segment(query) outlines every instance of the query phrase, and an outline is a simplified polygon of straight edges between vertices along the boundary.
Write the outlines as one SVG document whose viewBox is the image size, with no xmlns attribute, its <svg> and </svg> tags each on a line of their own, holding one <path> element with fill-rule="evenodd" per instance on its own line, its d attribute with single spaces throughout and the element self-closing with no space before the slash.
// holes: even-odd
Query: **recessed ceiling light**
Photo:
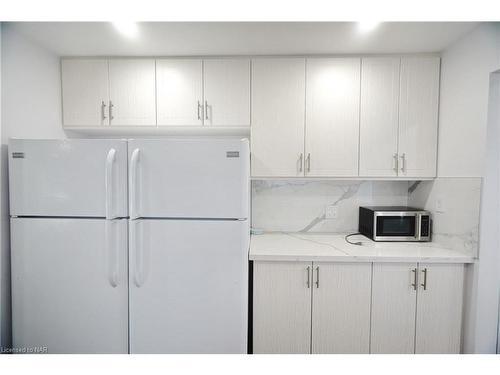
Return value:
<svg viewBox="0 0 500 375">
<path fill-rule="evenodd" d="M 372 31 L 378 27 L 380 23 L 381 22 L 371 21 L 361 21 L 363 22 L 358 22 L 358 27 L 359 31 L 364 33 Z"/>
<path fill-rule="evenodd" d="M 138 34 L 138 26 L 136 22 L 122 21 L 118 21 L 116 22 L 112 22 L 113 25 L 120 33 L 129 38 L 135 38 Z"/>
</svg>

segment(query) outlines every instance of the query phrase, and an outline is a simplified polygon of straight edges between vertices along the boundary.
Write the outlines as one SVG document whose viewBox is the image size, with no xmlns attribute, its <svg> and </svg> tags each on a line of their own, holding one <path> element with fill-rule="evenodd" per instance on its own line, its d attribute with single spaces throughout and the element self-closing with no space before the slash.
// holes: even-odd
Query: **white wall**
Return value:
<svg viewBox="0 0 500 375">
<path fill-rule="evenodd" d="M 467 267 L 463 341 L 463 350 L 467 353 L 495 353 L 497 336 L 499 277 L 500 269 L 498 236 L 499 228 L 495 228 L 499 194 L 494 169 L 498 168 L 497 151 L 499 144 L 493 110 L 488 117 L 488 107 L 498 106 L 494 85 L 490 93 L 490 74 L 500 68 L 500 25 L 491 23 L 481 25 L 443 51 L 442 56 L 438 162 L 438 177 L 485 177 L 482 190 L 479 244 L 479 262 Z"/>
<path fill-rule="evenodd" d="M 438 159 L 438 177 L 483 177 L 484 166 L 487 114 L 489 79 L 489 75 L 500 66 L 499 24 L 481 24 L 470 33 L 450 46 L 442 52 L 439 128 Z"/>
<path fill-rule="evenodd" d="M 499 110 L 500 98 L 500 73 L 491 74 L 487 133 L 485 171 L 482 193 L 480 229 L 480 247 L 479 262 L 469 267 L 467 274 L 467 303 L 465 313 L 464 350 L 469 353 L 497 353 L 500 278 L 500 244 L 498 235 L 500 228 L 499 214 L 500 210 L 500 194 L 499 175 L 500 161 L 499 157 L 500 139 L 500 114 Z"/>
<path fill-rule="evenodd" d="M 3 96 L 3 122 L 2 143 L 6 143 L 9 137 L 52 138 L 66 138 L 62 129 L 61 110 L 60 63 L 58 56 L 26 39 L 14 31 L 10 24 L 5 24 L 3 30 L 3 76 L 2 89 L 9 94 Z"/>
<path fill-rule="evenodd" d="M 1 97 L 1 155 L 0 216 L 0 266 L 0 288 L 1 294 L 0 325 L 2 341 L 0 345 L 10 345 L 10 292 L 9 229 L 7 147 L 8 137 L 49 138 L 66 138 L 61 126 L 60 62 L 59 57 L 33 43 L 12 30 L 11 25 L 3 23 L 1 33 L 2 40 L 1 47 L 1 87 L 3 95 Z"/>
<path fill-rule="evenodd" d="M 491 74 L 487 134 L 485 171 L 482 194 L 480 240 L 481 238 L 480 257 L 480 262 L 472 267 L 472 288 L 474 305 L 478 307 L 471 319 L 472 323 L 469 331 L 474 334 L 473 348 L 474 352 L 485 353 L 496 353 L 500 287 L 500 243 L 498 234 L 500 227 L 500 204 L 499 197 L 500 189 L 499 180 L 500 158 L 500 73 Z"/>
</svg>

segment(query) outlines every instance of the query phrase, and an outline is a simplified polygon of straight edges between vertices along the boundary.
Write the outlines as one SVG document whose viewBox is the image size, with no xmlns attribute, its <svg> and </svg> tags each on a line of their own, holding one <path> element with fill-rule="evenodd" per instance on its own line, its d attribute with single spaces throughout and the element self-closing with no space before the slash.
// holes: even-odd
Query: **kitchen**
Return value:
<svg viewBox="0 0 500 375">
<path fill-rule="evenodd" d="M 362 23 L 130 23 L 1 23 L 2 46 L 2 348 L 60 353 L 383 354 L 426 354 L 497 353 L 500 256 L 498 246 L 498 115 L 496 109 L 500 75 L 500 25 L 494 22 L 382 23 L 362 31 Z M 342 35 L 328 44 L 324 34 Z M 199 33 L 218 41 L 208 46 Z"/>
</svg>

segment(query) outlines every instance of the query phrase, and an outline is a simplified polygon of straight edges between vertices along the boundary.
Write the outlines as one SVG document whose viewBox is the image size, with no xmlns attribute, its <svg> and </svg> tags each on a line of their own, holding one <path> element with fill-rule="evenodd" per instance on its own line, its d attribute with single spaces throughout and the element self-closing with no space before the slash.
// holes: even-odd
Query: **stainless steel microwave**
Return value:
<svg viewBox="0 0 500 375">
<path fill-rule="evenodd" d="M 359 232 L 369 238 L 375 241 L 420 241 L 422 242 L 431 240 L 431 217 L 430 212 L 416 208 L 403 206 L 374 206 L 370 207 L 359 207 Z"/>
</svg>

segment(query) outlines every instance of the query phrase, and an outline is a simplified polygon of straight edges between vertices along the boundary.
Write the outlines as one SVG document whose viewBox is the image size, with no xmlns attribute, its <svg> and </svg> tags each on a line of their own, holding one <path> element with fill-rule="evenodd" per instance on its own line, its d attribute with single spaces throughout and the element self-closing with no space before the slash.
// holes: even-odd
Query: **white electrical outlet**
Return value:
<svg viewBox="0 0 500 375">
<path fill-rule="evenodd" d="M 336 219 L 338 216 L 338 209 L 336 206 L 332 205 L 328 205 L 325 209 L 325 218 L 328 219 Z"/>
</svg>

